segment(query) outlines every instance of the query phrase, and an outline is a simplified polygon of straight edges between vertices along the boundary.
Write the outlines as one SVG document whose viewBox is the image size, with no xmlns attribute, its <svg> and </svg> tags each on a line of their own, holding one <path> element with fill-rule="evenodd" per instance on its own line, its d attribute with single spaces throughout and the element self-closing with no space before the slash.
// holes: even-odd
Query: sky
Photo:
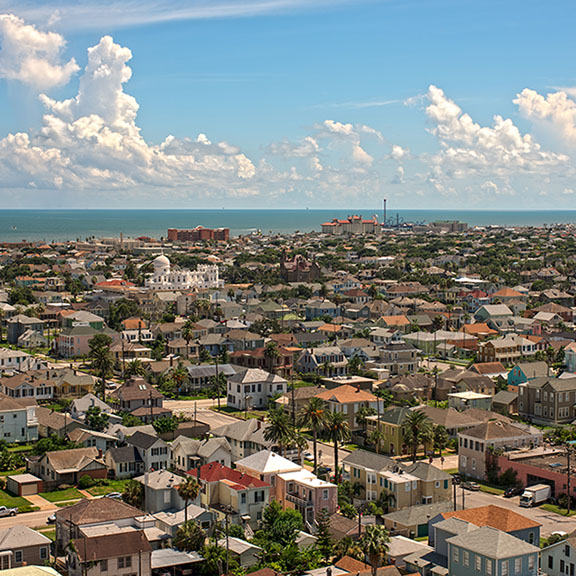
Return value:
<svg viewBox="0 0 576 576">
<path fill-rule="evenodd" d="M 481 0 L 0 0 L 0 155 L 0 208 L 342 208 L 360 210 L 380 207 L 385 197 L 390 209 L 430 209 L 535 210 L 576 208 L 576 76 L 573 65 L 575 2 L 567 0 Z"/>
</svg>

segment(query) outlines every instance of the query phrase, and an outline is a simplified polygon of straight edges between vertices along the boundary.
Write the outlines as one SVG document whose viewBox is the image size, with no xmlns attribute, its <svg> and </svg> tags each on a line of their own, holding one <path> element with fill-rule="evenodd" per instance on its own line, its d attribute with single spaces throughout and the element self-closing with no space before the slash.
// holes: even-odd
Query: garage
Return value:
<svg viewBox="0 0 576 576">
<path fill-rule="evenodd" d="M 39 478 L 31 474 L 20 474 L 16 475 L 7 476 L 6 490 L 15 495 L 23 497 L 35 495 L 42 491 L 42 480 Z"/>
</svg>

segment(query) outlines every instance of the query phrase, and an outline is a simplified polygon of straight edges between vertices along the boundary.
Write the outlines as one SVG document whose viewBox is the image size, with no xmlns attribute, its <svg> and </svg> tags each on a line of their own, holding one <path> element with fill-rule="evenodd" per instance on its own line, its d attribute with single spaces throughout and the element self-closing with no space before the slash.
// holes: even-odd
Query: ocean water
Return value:
<svg viewBox="0 0 576 576">
<path fill-rule="evenodd" d="M 166 237 L 168 228 L 191 228 L 201 225 L 209 228 L 228 227 L 233 236 L 250 233 L 260 230 L 265 234 L 270 232 L 281 233 L 320 231 L 322 223 L 335 218 L 345 218 L 349 215 L 358 213 L 367 218 L 377 213 L 381 218 L 381 210 L 360 210 L 344 210 L 0 210 L 0 242 L 37 241 L 56 241 L 82 239 L 89 237 L 117 237 L 122 233 L 127 237 L 151 236 L 157 238 Z M 558 223 L 576 223 L 576 211 L 474 211 L 452 210 L 400 210 L 387 212 L 389 220 L 396 221 L 396 214 L 400 222 L 427 222 L 446 219 L 463 221 L 471 225 L 530 226 L 552 225 Z"/>
</svg>

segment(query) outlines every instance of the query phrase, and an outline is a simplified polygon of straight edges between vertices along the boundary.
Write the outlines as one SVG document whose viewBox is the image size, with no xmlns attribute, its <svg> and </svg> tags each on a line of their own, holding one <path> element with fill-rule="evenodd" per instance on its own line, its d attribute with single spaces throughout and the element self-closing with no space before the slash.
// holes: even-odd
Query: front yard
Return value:
<svg viewBox="0 0 576 576">
<path fill-rule="evenodd" d="M 58 490 L 51 492 L 44 492 L 39 494 L 41 497 L 50 502 L 55 503 L 72 500 L 76 500 L 84 498 L 84 497 L 76 488 L 72 487 L 64 490 Z"/>
<path fill-rule="evenodd" d="M 37 509 L 29 501 L 24 498 L 16 496 L 13 496 L 8 493 L 4 491 L 0 490 L 0 506 L 5 506 L 9 508 L 17 507 L 20 513 L 33 511 Z"/>
<path fill-rule="evenodd" d="M 86 490 L 93 496 L 103 496 L 109 493 L 114 492 L 118 492 L 122 493 L 126 485 L 130 480 L 127 479 L 123 480 L 108 480 L 105 485 L 99 486 L 94 486 Z"/>
</svg>

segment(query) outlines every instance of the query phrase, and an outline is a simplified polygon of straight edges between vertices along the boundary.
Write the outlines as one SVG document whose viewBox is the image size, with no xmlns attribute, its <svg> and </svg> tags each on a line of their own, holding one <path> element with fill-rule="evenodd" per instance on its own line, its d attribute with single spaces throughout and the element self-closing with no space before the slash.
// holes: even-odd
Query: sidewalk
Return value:
<svg viewBox="0 0 576 576">
<path fill-rule="evenodd" d="M 35 495 L 30 495 L 25 497 L 32 505 L 38 507 L 42 511 L 46 511 L 57 510 L 58 508 L 55 503 L 50 502 L 37 494 Z"/>
</svg>

